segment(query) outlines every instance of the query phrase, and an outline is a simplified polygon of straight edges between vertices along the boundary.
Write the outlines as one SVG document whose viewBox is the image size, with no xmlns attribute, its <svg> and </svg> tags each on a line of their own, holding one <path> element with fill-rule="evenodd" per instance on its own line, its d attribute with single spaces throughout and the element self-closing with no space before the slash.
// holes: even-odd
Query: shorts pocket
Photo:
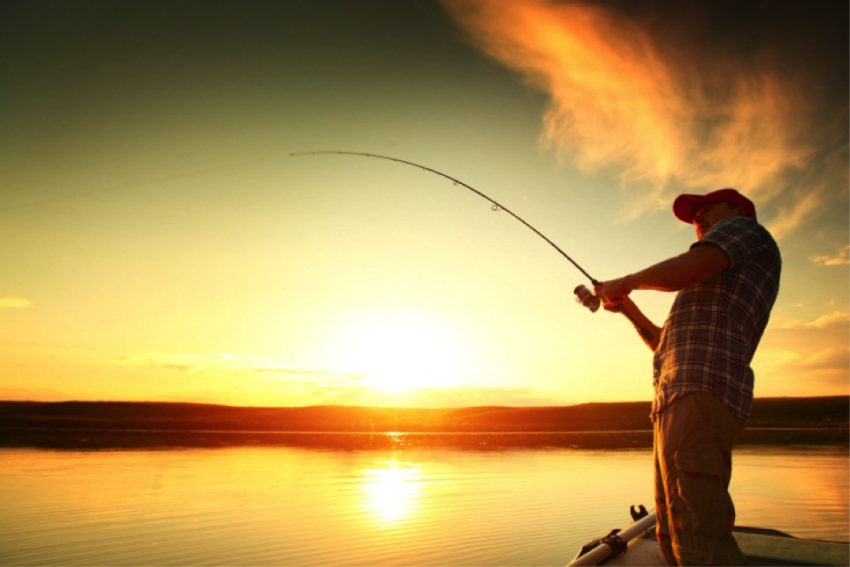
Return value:
<svg viewBox="0 0 850 567">
<path fill-rule="evenodd" d="M 674 454 L 677 486 L 675 507 L 680 510 L 683 529 L 714 537 L 721 537 L 729 534 L 734 520 L 734 509 L 728 494 L 723 462 L 720 457 L 705 453 L 680 451 Z"/>
</svg>

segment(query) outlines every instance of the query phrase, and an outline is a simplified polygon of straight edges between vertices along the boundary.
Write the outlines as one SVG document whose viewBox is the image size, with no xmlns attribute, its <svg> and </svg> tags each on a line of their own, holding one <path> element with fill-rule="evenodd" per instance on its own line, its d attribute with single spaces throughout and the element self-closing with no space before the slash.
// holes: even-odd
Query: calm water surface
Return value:
<svg viewBox="0 0 850 567">
<path fill-rule="evenodd" d="M 565 565 L 583 542 L 628 523 L 629 504 L 652 505 L 651 450 L 591 451 L 570 449 L 490 450 L 419 448 L 399 450 L 322 450 L 281 446 L 212 449 L 107 451 L 56 451 L 37 449 L 0 449 L 0 565 Z M 769 526 L 799 536 L 847 541 L 850 494 L 847 447 L 805 448 L 744 447 L 737 452 L 733 485 L 740 525 Z"/>
</svg>

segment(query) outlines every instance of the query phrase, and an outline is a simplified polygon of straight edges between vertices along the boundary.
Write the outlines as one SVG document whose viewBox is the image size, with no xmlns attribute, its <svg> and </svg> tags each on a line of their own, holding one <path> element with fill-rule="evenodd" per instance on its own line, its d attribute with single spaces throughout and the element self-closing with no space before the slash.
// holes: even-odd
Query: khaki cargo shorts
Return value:
<svg viewBox="0 0 850 567">
<path fill-rule="evenodd" d="M 744 565 L 744 558 L 731 532 L 735 518 L 734 506 L 728 491 L 732 470 L 731 450 L 740 431 L 740 425 L 722 400 L 710 393 L 691 393 L 677 399 L 657 417 L 654 427 L 655 489 L 658 540 L 667 561 L 672 565 Z"/>
</svg>

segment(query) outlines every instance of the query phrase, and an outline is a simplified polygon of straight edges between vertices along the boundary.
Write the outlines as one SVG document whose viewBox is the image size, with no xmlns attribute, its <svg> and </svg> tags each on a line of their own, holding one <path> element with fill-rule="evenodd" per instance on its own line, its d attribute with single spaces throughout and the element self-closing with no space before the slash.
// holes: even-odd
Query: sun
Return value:
<svg viewBox="0 0 850 567">
<path fill-rule="evenodd" d="M 472 339 L 459 324 L 447 318 L 427 312 L 402 309 L 362 313 L 351 317 L 343 324 L 338 359 L 348 372 L 364 375 L 364 385 L 374 389 L 391 392 L 400 392 L 422 388 L 444 388 L 460 385 L 473 370 L 472 355 L 476 349 Z"/>
</svg>

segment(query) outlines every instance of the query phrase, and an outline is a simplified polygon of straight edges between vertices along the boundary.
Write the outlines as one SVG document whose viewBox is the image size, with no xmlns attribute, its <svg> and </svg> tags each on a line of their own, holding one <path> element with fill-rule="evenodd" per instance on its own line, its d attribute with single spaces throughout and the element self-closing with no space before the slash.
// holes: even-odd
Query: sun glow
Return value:
<svg viewBox="0 0 850 567">
<path fill-rule="evenodd" d="M 460 327 L 449 320 L 426 312 L 406 310 L 394 310 L 359 314 L 349 319 L 342 325 L 336 341 L 337 346 L 336 353 L 337 364 L 347 372 L 362 374 L 365 378 L 363 384 L 371 388 L 392 392 L 401 392 L 421 388 L 436 388 L 458 386 L 474 371 L 473 353 L 476 349 L 473 341 Z"/>
</svg>

